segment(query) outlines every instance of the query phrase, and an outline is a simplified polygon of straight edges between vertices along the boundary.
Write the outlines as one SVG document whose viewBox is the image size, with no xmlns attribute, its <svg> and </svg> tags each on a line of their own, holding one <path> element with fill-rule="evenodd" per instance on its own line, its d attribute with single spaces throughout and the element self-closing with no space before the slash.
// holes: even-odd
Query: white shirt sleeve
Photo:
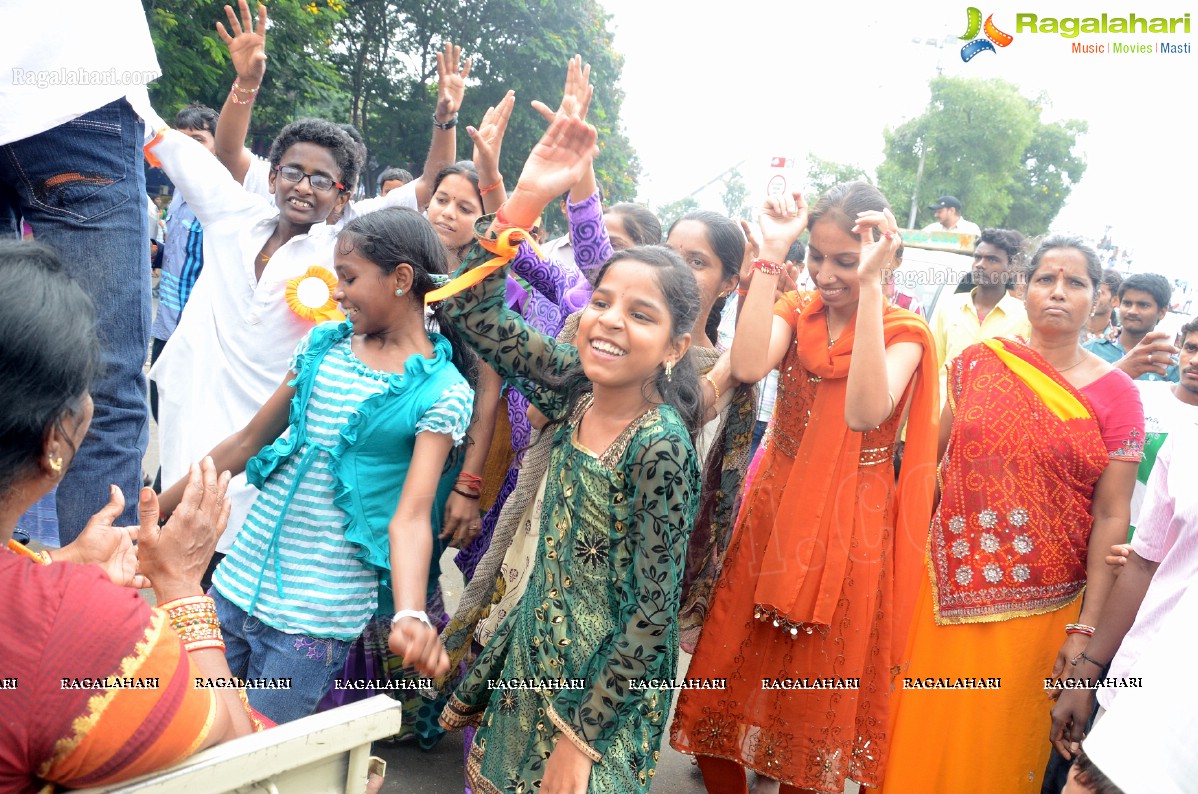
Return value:
<svg viewBox="0 0 1198 794">
<path fill-rule="evenodd" d="M 270 164 L 268 160 L 255 154 L 247 148 L 246 151 L 250 158 L 250 164 L 242 181 L 245 191 L 263 197 L 273 204 L 274 196 L 269 189 Z"/>
<path fill-rule="evenodd" d="M 205 227 L 222 219 L 249 211 L 260 212 L 265 202 L 262 197 L 247 192 L 218 160 L 198 142 L 173 129 L 167 129 L 148 152 L 160 162 L 161 167 L 191 207 L 201 225 Z"/>
</svg>

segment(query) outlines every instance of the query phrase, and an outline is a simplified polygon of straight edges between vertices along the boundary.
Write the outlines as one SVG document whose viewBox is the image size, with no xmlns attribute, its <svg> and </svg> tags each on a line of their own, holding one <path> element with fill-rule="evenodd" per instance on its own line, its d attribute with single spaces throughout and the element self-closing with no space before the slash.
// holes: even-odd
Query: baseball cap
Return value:
<svg viewBox="0 0 1198 794">
<path fill-rule="evenodd" d="M 930 210 L 935 210 L 943 208 L 952 208 L 961 211 L 962 207 L 961 203 L 955 196 L 942 196 L 932 205 L 927 208 Z"/>
</svg>

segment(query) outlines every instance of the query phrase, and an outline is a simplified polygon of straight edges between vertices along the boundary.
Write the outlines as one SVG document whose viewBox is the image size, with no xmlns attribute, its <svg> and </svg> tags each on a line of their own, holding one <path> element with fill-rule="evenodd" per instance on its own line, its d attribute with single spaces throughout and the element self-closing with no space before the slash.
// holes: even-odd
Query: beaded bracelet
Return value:
<svg viewBox="0 0 1198 794">
<path fill-rule="evenodd" d="M 759 271 L 766 275 L 780 275 L 785 268 L 780 264 L 763 259 L 755 259 L 752 263 L 752 269 Z"/>
<path fill-rule="evenodd" d="M 252 89 L 241 87 L 239 83 L 239 79 L 235 79 L 232 88 L 235 91 L 244 93 L 252 95 L 258 93 L 259 88 L 252 88 Z"/>
</svg>

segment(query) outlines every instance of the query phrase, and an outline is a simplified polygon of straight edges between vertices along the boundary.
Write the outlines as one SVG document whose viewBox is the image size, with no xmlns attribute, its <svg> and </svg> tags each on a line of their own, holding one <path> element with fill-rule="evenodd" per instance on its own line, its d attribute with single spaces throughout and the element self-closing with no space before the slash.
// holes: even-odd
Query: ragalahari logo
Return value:
<svg viewBox="0 0 1198 794">
<path fill-rule="evenodd" d="M 996 52 L 995 47 L 1007 47 L 1013 40 L 1012 36 L 998 29 L 993 22 L 993 15 L 987 16 L 983 25 L 981 11 L 975 7 L 968 7 L 967 12 L 967 28 L 965 34 L 958 38 L 968 41 L 962 48 L 961 55 L 963 61 L 967 62 L 983 51 Z M 984 33 L 984 37 L 978 38 L 979 32 Z"/>
</svg>

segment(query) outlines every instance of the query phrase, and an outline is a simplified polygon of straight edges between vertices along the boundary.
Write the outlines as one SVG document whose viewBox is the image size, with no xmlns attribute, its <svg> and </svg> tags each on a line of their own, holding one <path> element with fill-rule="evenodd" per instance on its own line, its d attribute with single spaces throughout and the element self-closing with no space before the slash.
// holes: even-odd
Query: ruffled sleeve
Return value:
<svg viewBox="0 0 1198 794">
<path fill-rule="evenodd" d="M 434 404 L 416 423 L 416 433 L 429 432 L 451 435 L 455 446 L 459 445 L 465 436 L 472 416 L 474 393 L 466 383 L 458 382 L 443 391 Z"/>
</svg>

